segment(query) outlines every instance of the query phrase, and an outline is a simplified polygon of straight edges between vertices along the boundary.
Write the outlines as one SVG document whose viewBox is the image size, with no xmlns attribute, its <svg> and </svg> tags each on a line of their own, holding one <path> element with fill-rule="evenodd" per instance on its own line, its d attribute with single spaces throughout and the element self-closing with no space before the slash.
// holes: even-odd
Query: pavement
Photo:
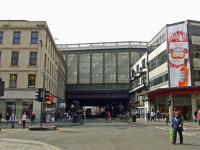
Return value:
<svg viewBox="0 0 200 150">
<path fill-rule="evenodd" d="M 52 123 L 43 123 L 42 125 L 45 127 L 51 126 L 62 127 L 74 126 L 83 124 L 83 122 L 72 123 L 71 119 L 70 121 L 59 121 Z M 3 129 L 7 129 L 11 128 L 11 124 L 9 123 L 7 126 L 6 122 L 1 122 L 0 124 L 0 128 Z M 15 129 L 19 129 L 22 128 L 22 124 L 21 126 L 18 122 L 15 122 L 15 126 L 14 124 Z M 40 122 L 35 122 L 34 121 L 33 126 L 40 126 Z M 30 126 L 30 122 L 27 122 L 26 124 L 26 128 L 28 128 Z"/>
<path fill-rule="evenodd" d="M 52 145 L 41 142 L 26 140 L 17 139 L 9 138 L 1 138 L 0 141 L 0 150 L 62 150 Z"/>
</svg>

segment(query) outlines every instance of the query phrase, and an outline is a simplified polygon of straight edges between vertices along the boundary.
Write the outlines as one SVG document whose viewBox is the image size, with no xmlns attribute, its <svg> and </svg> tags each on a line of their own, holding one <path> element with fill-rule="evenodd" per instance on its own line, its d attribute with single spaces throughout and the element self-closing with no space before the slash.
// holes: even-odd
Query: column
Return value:
<svg viewBox="0 0 200 150">
<path fill-rule="evenodd" d="M 191 97 L 192 111 L 192 119 L 193 117 L 194 112 L 197 110 L 197 98 L 199 97 L 200 99 L 200 95 L 196 94 L 192 94 Z"/>
</svg>

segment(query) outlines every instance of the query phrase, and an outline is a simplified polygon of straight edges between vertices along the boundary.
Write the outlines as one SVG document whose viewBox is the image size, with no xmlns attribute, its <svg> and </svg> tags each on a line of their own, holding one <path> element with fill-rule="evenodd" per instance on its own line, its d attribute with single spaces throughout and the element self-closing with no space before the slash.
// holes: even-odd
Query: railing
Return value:
<svg viewBox="0 0 200 150">
<path fill-rule="evenodd" d="M 123 42 L 109 42 L 93 43 L 88 43 L 72 44 L 57 44 L 57 48 L 61 50 L 72 50 L 89 49 L 96 49 L 113 48 L 135 48 L 133 47 L 140 48 L 147 48 L 147 46 L 148 42 L 136 41 L 125 41 Z"/>
</svg>

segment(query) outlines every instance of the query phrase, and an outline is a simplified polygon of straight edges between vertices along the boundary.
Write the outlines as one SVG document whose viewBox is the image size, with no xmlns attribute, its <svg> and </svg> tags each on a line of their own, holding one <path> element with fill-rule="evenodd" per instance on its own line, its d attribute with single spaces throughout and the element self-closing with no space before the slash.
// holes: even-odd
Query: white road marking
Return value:
<svg viewBox="0 0 200 150">
<path fill-rule="evenodd" d="M 195 136 L 200 132 L 183 132 L 183 135 L 190 136 Z M 168 131 L 169 131 L 169 128 L 167 127 L 154 127 L 157 129 Z M 191 128 L 186 128 L 189 129 Z"/>
</svg>

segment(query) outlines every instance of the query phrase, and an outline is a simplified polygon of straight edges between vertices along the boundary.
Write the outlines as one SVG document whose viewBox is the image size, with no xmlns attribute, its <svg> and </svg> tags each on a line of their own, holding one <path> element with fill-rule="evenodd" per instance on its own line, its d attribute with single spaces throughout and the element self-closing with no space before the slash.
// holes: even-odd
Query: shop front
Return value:
<svg viewBox="0 0 200 150">
<path fill-rule="evenodd" d="M 0 102 L 0 113 L 1 111 L 4 117 L 7 114 L 5 113 L 9 113 L 10 116 L 13 112 L 15 114 L 17 119 L 20 119 L 22 116 L 25 111 L 27 115 L 27 116 L 31 116 L 30 115 L 33 109 L 33 100 L 31 99 L 1 99 Z"/>
<path fill-rule="evenodd" d="M 164 117 L 164 113 L 168 112 L 172 114 L 170 115 L 173 115 L 173 111 L 180 111 L 184 118 L 184 119 L 189 120 L 193 119 L 192 118 L 192 116 L 195 110 L 199 108 L 200 102 L 200 100 L 197 95 L 199 95 L 200 91 L 200 87 L 185 87 L 179 88 L 181 87 L 177 88 L 162 88 L 142 93 L 143 95 L 147 95 L 149 100 L 148 100 L 150 104 L 150 110 L 155 112 L 159 111 Z"/>
</svg>

